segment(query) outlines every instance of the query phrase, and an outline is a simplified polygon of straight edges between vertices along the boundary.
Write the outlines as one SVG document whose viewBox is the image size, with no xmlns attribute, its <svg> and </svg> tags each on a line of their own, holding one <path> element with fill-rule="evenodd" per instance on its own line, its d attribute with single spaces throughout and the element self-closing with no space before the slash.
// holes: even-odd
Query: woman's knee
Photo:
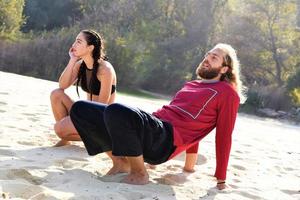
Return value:
<svg viewBox="0 0 300 200">
<path fill-rule="evenodd" d="M 60 122 L 56 122 L 54 125 L 54 130 L 58 137 L 60 137 L 62 140 L 63 137 L 62 132 L 63 134 L 61 123 Z"/>
<path fill-rule="evenodd" d="M 59 88 L 55 89 L 51 92 L 50 97 L 50 98 L 52 102 L 54 101 L 58 101 L 57 100 L 61 99 L 62 96 L 65 95 L 64 90 Z"/>
</svg>

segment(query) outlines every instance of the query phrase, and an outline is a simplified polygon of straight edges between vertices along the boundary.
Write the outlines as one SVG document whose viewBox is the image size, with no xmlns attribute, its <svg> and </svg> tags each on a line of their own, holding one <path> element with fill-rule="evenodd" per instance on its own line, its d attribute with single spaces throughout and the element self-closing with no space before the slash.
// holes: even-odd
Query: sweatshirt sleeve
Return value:
<svg viewBox="0 0 300 200">
<path fill-rule="evenodd" d="M 199 142 L 197 142 L 197 143 L 193 145 L 186 150 L 186 153 L 198 153 Z"/>
<path fill-rule="evenodd" d="M 239 98 L 237 94 L 231 94 L 226 95 L 223 99 L 220 99 L 216 128 L 216 136 L 215 140 L 216 146 L 215 144 L 216 150 L 216 168 L 214 176 L 218 179 L 222 180 L 226 180 L 226 174 L 229 158 L 231 148 L 232 138 L 232 134 L 234 127 L 236 119 L 238 109 L 239 105 Z"/>
</svg>

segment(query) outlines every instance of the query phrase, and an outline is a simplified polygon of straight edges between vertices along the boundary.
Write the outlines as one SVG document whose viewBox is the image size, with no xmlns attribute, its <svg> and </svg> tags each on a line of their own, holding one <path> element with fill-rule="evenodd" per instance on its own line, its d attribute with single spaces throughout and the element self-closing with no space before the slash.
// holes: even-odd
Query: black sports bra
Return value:
<svg viewBox="0 0 300 200">
<path fill-rule="evenodd" d="M 91 86 L 91 90 L 93 91 L 90 91 L 90 88 L 88 86 L 92 77 L 92 70 L 85 67 L 85 68 L 84 72 L 80 80 L 80 85 L 82 89 L 83 90 L 88 93 L 92 93 L 94 95 L 99 95 L 99 94 L 101 87 L 101 83 L 96 77 L 96 79 L 92 85 Z M 111 92 L 112 95 L 116 90 L 116 85 L 112 85 Z"/>
</svg>

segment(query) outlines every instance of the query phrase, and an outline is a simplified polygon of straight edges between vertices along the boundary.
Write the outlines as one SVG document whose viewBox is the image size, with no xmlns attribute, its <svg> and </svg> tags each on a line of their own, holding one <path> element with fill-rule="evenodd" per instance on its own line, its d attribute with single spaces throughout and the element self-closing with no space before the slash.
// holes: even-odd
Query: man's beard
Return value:
<svg viewBox="0 0 300 200">
<path fill-rule="evenodd" d="M 211 79 L 216 78 L 219 74 L 221 70 L 221 67 L 217 68 L 211 68 L 213 67 L 208 68 L 202 67 L 200 64 L 200 67 L 199 67 L 197 72 L 199 77 L 203 78 L 204 79 Z"/>
</svg>

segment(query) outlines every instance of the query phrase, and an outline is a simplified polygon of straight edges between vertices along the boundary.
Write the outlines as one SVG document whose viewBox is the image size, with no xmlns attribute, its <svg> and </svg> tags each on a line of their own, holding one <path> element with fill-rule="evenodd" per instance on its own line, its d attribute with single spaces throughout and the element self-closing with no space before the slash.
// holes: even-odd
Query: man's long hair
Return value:
<svg viewBox="0 0 300 200">
<path fill-rule="evenodd" d="M 221 76 L 220 80 L 222 81 L 226 81 L 232 85 L 239 95 L 240 99 L 240 103 L 244 103 L 246 99 L 245 91 L 246 93 L 246 88 L 243 84 L 240 75 L 240 64 L 235 50 L 231 45 L 222 43 L 218 43 L 213 49 L 220 49 L 225 54 L 223 60 L 223 66 L 227 66 L 228 68 L 227 72 Z"/>
</svg>

